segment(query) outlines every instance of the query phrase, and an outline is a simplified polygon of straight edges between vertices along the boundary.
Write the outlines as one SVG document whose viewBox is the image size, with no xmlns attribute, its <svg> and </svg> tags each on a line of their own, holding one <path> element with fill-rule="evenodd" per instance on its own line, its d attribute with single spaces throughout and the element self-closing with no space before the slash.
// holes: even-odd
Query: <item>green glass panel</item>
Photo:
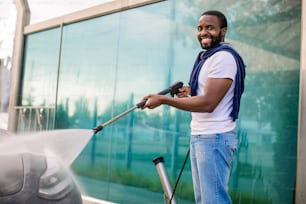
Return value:
<svg viewBox="0 0 306 204">
<path fill-rule="evenodd" d="M 55 28 L 47 31 L 40 32 L 33 34 L 27 36 L 25 40 L 25 51 L 23 66 L 25 67 L 23 75 L 22 93 L 21 100 L 21 105 L 30 105 L 34 106 L 49 105 L 55 105 L 58 65 L 60 41 L 60 32 L 59 28 Z"/>
</svg>

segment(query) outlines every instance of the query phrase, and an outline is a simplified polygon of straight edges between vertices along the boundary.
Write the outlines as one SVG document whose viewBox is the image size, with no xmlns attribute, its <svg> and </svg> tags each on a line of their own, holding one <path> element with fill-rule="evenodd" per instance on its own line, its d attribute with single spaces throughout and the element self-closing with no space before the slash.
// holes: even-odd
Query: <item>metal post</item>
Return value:
<svg viewBox="0 0 306 204">
<path fill-rule="evenodd" d="M 20 96 L 20 83 L 22 60 L 23 53 L 24 35 L 23 31 L 25 26 L 29 24 L 30 20 L 30 9 L 27 0 L 14 0 L 17 11 L 17 22 L 15 34 L 14 45 L 13 57 L 12 66 L 12 79 L 10 89 L 9 115 L 8 120 L 8 130 L 16 133 L 17 127 L 17 115 L 14 108 L 18 105 Z"/>
<path fill-rule="evenodd" d="M 155 165 L 161 181 L 166 201 L 167 204 L 176 204 L 176 202 L 175 197 L 174 197 L 172 188 L 170 184 L 168 176 L 166 170 L 164 166 L 164 158 L 162 157 L 158 157 L 154 159 L 153 162 Z"/>
</svg>

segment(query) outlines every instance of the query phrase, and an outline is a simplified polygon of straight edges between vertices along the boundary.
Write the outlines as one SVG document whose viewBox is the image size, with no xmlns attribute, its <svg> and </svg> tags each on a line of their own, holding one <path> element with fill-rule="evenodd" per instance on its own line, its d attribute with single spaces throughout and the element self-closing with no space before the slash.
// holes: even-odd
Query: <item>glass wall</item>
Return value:
<svg viewBox="0 0 306 204">
<path fill-rule="evenodd" d="M 177 80 L 187 84 L 194 60 L 200 48 L 195 37 L 198 18 L 204 10 L 215 9 L 223 11 L 228 18 L 229 25 L 226 40 L 234 45 L 244 59 L 247 66 L 246 89 L 242 99 L 242 106 L 238 123 L 239 141 L 239 148 L 236 153 L 230 183 L 230 190 L 234 203 L 272 203 L 283 204 L 292 203 L 294 196 L 298 115 L 301 0 L 265 1 L 222 0 L 218 1 L 186 1 L 171 0 L 104 16 L 64 26 L 59 67 L 57 66 L 60 30 L 54 29 L 29 35 L 25 52 L 22 105 L 40 105 L 47 101 L 56 101 L 57 109 L 56 128 L 81 128 L 90 129 L 109 120 L 132 107 L 141 100 L 144 95 L 161 91 Z M 72 168 L 85 194 L 119 203 L 163 203 L 163 194 L 161 184 L 152 160 L 159 156 L 164 157 L 167 170 L 173 186 L 184 162 L 189 146 L 189 130 L 190 113 L 165 106 L 152 110 L 136 110 L 106 127 L 93 137 L 73 164 Z M 189 160 L 184 170 L 175 195 L 179 203 L 194 203 Z M 58 69 L 59 69 L 58 92 L 54 93 L 55 89 Z M 54 51 L 50 52 L 50 44 Z"/>
</svg>

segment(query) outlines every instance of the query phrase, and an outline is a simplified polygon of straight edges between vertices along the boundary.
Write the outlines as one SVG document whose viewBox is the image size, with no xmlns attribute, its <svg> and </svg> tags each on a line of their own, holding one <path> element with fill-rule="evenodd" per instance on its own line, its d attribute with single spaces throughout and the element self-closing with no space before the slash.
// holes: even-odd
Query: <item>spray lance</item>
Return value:
<svg viewBox="0 0 306 204">
<path fill-rule="evenodd" d="M 103 128 L 119 119 L 124 116 L 133 111 L 136 109 L 142 108 L 145 105 L 146 101 L 147 100 L 145 100 L 138 103 L 134 106 L 131 108 L 120 114 L 100 125 L 99 125 L 93 129 L 93 130 L 95 134 L 102 130 Z M 158 93 L 160 95 L 165 95 L 169 93 L 170 93 L 172 97 L 176 94 L 179 93 L 179 89 L 182 88 L 183 84 L 183 82 L 179 82 L 181 81 L 175 83 L 166 89 Z"/>
</svg>

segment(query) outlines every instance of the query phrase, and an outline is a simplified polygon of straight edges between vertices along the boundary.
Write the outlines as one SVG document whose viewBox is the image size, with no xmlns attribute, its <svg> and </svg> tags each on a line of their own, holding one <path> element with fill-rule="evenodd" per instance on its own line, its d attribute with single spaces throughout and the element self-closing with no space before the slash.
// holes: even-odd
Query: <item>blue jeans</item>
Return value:
<svg viewBox="0 0 306 204">
<path fill-rule="evenodd" d="M 228 184 L 233 155 L 233 154 L 237 148 L 238 142 L 236 132 L 235 130 L 221 134 L 195 135 L 191 136 L 190 143 L 190 156 L 193 182 L 195 199 L 196 204 L 232 204 L 231 199 L 228 193 Z"/>
</svg>

